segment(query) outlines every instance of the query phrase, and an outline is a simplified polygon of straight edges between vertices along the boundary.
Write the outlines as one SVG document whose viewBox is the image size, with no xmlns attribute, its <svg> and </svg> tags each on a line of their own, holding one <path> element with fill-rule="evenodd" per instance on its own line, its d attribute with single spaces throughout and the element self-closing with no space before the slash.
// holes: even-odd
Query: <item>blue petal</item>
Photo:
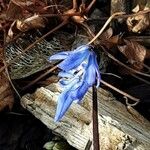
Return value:
<svg viewBox="0 0 150 150">
<path fill-rule="evenodd" d="M 78 76 L 74 76 L 74 78 L 69 79 L 65 79 L 63 78 L 59 80 L 59 83 L 66 88 L 68 88 L 73 85 L 77 83 L 78 83 L 79 79 L 80 80 Z"/>
<path fill-rule="evenodd" d="M 49 61 L 60 60 L 66 59 L 70 54 L 70 52 L 62 52 L 55 54 L 49 57 L 48 61 L 49 59 Z"/>
<path fill-rule="evenodd" d="M 84 75 L 84 79 L 87 84 L 88 82 L 89 87 L 90 87 L 95 83 L 96 79 L 96 72 L 94 62 L 94 56 L 92 52 L 91 52 L 88 62 L 88 64 L 86 68 L 86 71 Z"/>
<path fill-rule="evenodd" d="M 97 87 L 99 87 L 101 76 L 100 78 L 99 65 L 98 67 L 96 56 L 94 52 L 92 50 L 91 53 L 89 60 L 87 68 L 86 66 L 85 78 L 85 82 L 86 82 L 90 85 L 88 86 L 92 86 L 97 82 L 96 88 Z"/>
<path fill-rule="evenodd" d="M 95 55 L 94 62 L 94 63 L 96 71 L 96 80 L 97 82 L 96 87 L 98 88 L 100 86 L 101 74 L 100 76 L 99 66 L 98 66 L 96 57 Z"/>
<path fill-rule="evenodd" d="M 96 74 L 94 65 L 90 65 L 86 71 L 85 76 L 85 82 L 87 82 L 89 86 L 89 87 L 93 86 L 96 80 Z"/>
<path fill-rule="evenodd" d="M 69 95 L 63 105 L 61 112 L 59 116 L 59 119 L 61 119 L 69 108 L 73 101 L 73 100 L 70 95 Z M 71 93 L 70 92 L 70 94 L 71 94 Z"/>
<path fill-rule="evenodd" d="M 77 80 L 72 80 L 72 82 L 67 86 L 66 87 L 64 91 L 59 95 L 58 100 L 57 108 L 55 117 L 55 121 L 57 121 L 62 118 L 63 114 L 64 116 L 65 111 L 67 111 L 67 110 L 71 104 L 73 100 L 72 100 L 71 96 L 69 96 L 71 92 L 71 90 L 70 89 L 79 81 Z"/>
<path fill-rule="evenodd" d="M 70 89 L 80 80 L 75 78 L 70 81 L 69 79 L 70 85 L 69 83 L 66 87 L 65 85 L 65 90 L 59 95 L 58 100 L 57 108 L 55 117 L 55 121 L 58 121 L 63 115 L 65 110 L 66 110 L 66 112 L 69 107 L 71 103 L 71 99 L 69 99 L 70 92 L 71 90 Z M 70 100 L 67 100 L 68 99 Z"/>
<path fill-rule="evenodd" d="M 64 104 L 67 99 L 69 92 L 70 91 L 65 90 L 67 91 L 62 92 L 59 96 L 58 98 L 57 107 L 54 120 L 57 121 L 59 121 L 61 117 L 60 117 L 62 110 Z"/>
<path fill-rule="evenodd" d="M 74 100 L 78 100 L 79 101 L 83 98 L 87 91 L 88 91 L 89 87 L 87 83 L 83 81 L 82 84 L 82 85 L 77 88 L 71 93 L 73 93 L 72 96 L 73 101 Z"/>
<path fill-rule="evenodd" d="M 65 71 L 68 71 L 77 67 L 87 58 L 90 53 L 88 49 L 81 48 L 80 50 L 76 51 L 75 51 L 68 57 L 58 65 L 59 68 Z"/>
<path fill-rule="evenodd" d="M 87 45 L 83 45 L 78 47 L 73 51 L 77 52 L 86 50 L 86 51 L 90 49 L 91 48 Z"/>
<path fill-rule="evenodd" d="M 59 71 L 58 77 L 69 78 L 73 78 L 75 76 L 73 74 L 69 72 L 61 71 L 60 73 Z"/>
</svg>

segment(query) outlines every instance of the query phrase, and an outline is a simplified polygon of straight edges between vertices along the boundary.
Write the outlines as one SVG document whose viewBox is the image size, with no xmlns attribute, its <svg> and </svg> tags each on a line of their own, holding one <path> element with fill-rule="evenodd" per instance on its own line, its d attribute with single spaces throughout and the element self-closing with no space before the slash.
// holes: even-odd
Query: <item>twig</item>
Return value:
<svg viewBox="0 0 150 150">
<path fill-rule="evenodd" d="M 144 64 L 143 63 L 143 68 L 144 66 L 146 70 L 147 68 L 148 72 L 146 73 L 149 73 L 150 71 L 150 67 L 148 65 Z"/>
<path fill-rule="evenodd" d="M 105 73 L 101 72 L 101 74 L 106 75 L 113 76 L 117 78 L 121 79 L 123 78 L 115 74 L 111 73 L 106 73 L 108 72 Z"/>
<path fill-rule="evenodd" d="M 149 85 L 150 85 L 150 82 L 134 74 L 131 74 L 133 77 Z"/>
<path fill-rule="evenodd" d="M 117 59 L 112 55 L 105 50 L 104 49 L 104 48 L 102 49 L 106 52 L 108 57 L 109 57 L 120 65 L 124 67 L 132 72 L 136 73 L 143 76 L 150 77 L 150 75 L 145 73 L 143 73 L 134 69 L 129 67 Z"/>
<path fill-rule="evenodd" d="M 99 128 L 98 123 L 98 108 L 97 93 L 97 89 L 94 85 L 92 88 L 93 93 L 92 96 L 93 105 L 92 109 L 93 107 L 92 111 L 93 110 L 92 114 L 93 120 L 93 149 L 96 150 L 100 150 L 99 139 L 99 131 L 98 126 Z"/>
<path fill-rule="evenodd" d="M 83 22 L 84 23 L 80 23 L 85 31 L 90 35 L 88 36 L 94 37 L 95 35 L 91 30 L 87 24 Z"/>
<path fill-rule="evenodd" d="M 88 7 L 86 8 L 85 13 L 88 13 L 94 4 L 95 4 L 96 0 L 92 0 Z"/>
<path fill-rule="evenodd" d="M 50 69 L 40 76 L 34 80 L 30 82 L 27 86 L 23 87 L 22 91 L 23 90 L 25 90 L 33 85 L 40 80 L 53 71 L 59 67 L 56 65 Z"/>
<path fill-rule="evenodd" d="M 131 14 L 125 14 L 121 16 L 115 16 L 116 20 L 118 18 L 124 18 L 133 17 L 138 15 L 142 15 L 148 13 L 150 13 L 150 9 L 146 10 L 140 11 L 139 12 Z"/>
<path fill-rule="evenodd" d="M 101 81 L 100 82 L 104 84 L 106 86 L 121 94 L 125 96 L 126 97 L 127 97 L 132 100 L 138 102 L 141 100 L 139 99 L 134 97 L 125 92 L 124 92 L 110 84 L 101 79 Z"/>
<path fill-rule="evenodd" d="M 93 43 L 103 32 L 112 20 L 113 19 L 117 16 L 123 15 L 125 13 L 123 12 L 118 12 L 116 13 L 115 13 L 111 16 L 109 18 L 106 22 L 101 29 L 97 34 L 88 44 L 89 45 Z"/>
<path fill-rule="evenodd" d="M 146 10 L 142 11 L 132 14 L 127 15 L 123 13 L 123 14 L 118 16 L 114 16 L 113 19 L 124 18 L 133 17 L 138 15 L 147 14 L 145 13 L 150 13 L 150 10 Z M 51 17 L 66 16 L 81 16 L 81 13 L 77 12 L 76 13 L 64 14 L 65 13 L 59 14 L 41 14 L 38 16 L 43 17 Z M 108 19 L 108 17 L 102 17 L 98 20 L 104 20 Z"/>
<path fill-rule="evenodd" d="M 128 106 L 132 107 L 137 105 L 138 103 L 138 101 L 132 104 L 129 103 L 128 101 L 129 101 L 127 97 L 125 96 L 124 96 L 126 103 L 127 107 L 130 107 Z"/>
<path fill-rule="evenodd" d="M 13 89 L 21 100 L 21 97 L 19 93 L 15 87 L 13 83 L 9 74 L 8 69 L 6 65 L 5 57 L 4 50 L 5 52 L 6 38 L 6 32 L 4 29 L 4 40 L 3 53 L 3 61 L 5 69 L 6 75 L 5 75 Z"/>
<path fill-rule="evenodd" d="M 90 140 L 89 139 L 84 150 L 90 150 L 91 149 L 92 141 Z"/>
<path fill-rule="evenodd" d="M 77 4 L 77 0 L 73 0 L 73 9 L 76 10 L 77 10 L 77 6 L 78 8 Z"/>
<path fill-rule="evenodd" d="M 43 14 L 38 16 L 41 17 L 54 17 L 67 16 L 71 17 L 74 16 L 81 16 L 81 13 L 77 12 L 73 13 L 69 13 L 55 14 Z"/>
</svg>

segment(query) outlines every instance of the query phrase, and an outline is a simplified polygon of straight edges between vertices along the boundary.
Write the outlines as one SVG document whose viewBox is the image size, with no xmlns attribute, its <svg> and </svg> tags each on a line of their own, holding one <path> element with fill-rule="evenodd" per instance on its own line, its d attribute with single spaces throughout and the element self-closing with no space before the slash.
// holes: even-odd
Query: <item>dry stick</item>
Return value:
<svg viewBox="0 0 150 150">
<path fill-rule="evenodd" d="M 150 77 L 150 75 L 149 74 L 143 73 L 134 69 L 129 67 L 117 59 L 112 55 L 105 50 L 104 50 L 104 48 L 102 49 L 106 52 L 104 53 L 107 53 L 108 57 L 109 57 L 120 65 L 124 67 L 132 72 L 136 73 L 140 75 L 147 76 L 145 77 Z"/>
<path fill-rule="evenodd" d="M 98 126 L 99 128 L 98 121 L 98 108 L 97 93 L 97 87 L 96 89 L 95 84 L 92 88 L 93 94 L 92 92 L 92 97 L 93 103 L 92 101 L 93 105 L 92 110 L 93 126 L 93 146 L 94 150 L 100 150 L 99 135 L 99 130 Z"/>
<path fill-rule="evenodd" d="M 97 0 L 92 0 L 88 7 L 86 8 L 85 12 L 88 13 L 91 9 L 95 3 L 96 1 Z"/>
<path fill-rule="evenodd" d="M 129 107 L 131 107 L 135 106 L 140 102 L 138 101 L 133 104 L 131 104 L 128 102 L 128 98 L 124 96 L 126 103 L 127 107 L 131 106 Z"/>
<path fill-rule="evenodd" d="M 111 16 L 109 18 L 106 22 L 102 28 L 97 34 L 88 44 L 89 45 L 93 43 L 103 32 L 112 20 L 113 19 L 117 16 L 123 15 L 125 13 L 123 12 L 118 12 L 116 13 L 115 13 Z"/>
<path fill-rule="evenodd" d="M 33 85 L 40 80 L 53 71 L 59 67 L 56 65 L 50 69 L 40 76 L 28 84 L 27 86 L 23 87 L 22 91 L 23 90 L 25 90 Z"/>
<path fill-rule="evenodd" d="M 143 10 L 145 11 L 141 11 L 137 13 L 132 14 L 128 14 L 128 15 L 125 14 L 122 12 L 119 13 L 123 13 L 120 17 L 120 15 L 118 16 L 112 17 L 115 19 L 120 18 L 124 18 L 133 17 L 138 15 L 147 14 L 145 13 L 150 13 L 150 10 Z M 52 17 L 55 16 L 53 17 L 60 16 L 79 16 L 82 14 L 78 12 L 74 13 L 66 14 L 63 13 L 59 14 L 39 14 L 40 17 Z M 108 17 L 101 17 L 100 19 L 105 20 L 103 19 L 108 19 Z"/>
<path fill-rule="evenodd" d="M 150 71 L 150 67 L 148 65 L 144 64 L 143 63 L 143 67 L 144 67 L 148 70 L 148 74 Z"/>
<path fill-rule="evenodd" d="M 77 4 L 77 0 L 73 0 L 72 4 L 73 2 L 73 9 L 76 10 L 77 10 L 77 6 L 78 8 Z"/>
<path fill-rule="evenodd" d="M 90 29 L 86 23 L 80 23 L 85 31 L 92 37 L 96 36 L 95 35 Z"/>
<path fill-rule="evenodd" d="M 112 85 L 101 79 L 101 81 L 100 82 L 104 84 L 106 86 L 121 94 L 121 95 L 125 95 L 124 96 L 129 98 L 130 99 L 136 102 L 139 102 L 140 99 L 134 97 L 125 92 L 124 92 L 121 90 L 120 90 Z"/>
<path fill-rule="evenodd" d="M 6 73 L 7 76 L 6 76 L 9 81 L 11 86 L 12 86 L 12 88 L 16 93 L 18 96 L 20 100 L 21 98 L 21 97 L 18 91 L 15 87 L 12 81 L 8 71 L 8 70 L 7 66 L 5 69 Z M 4 59 L 3 64 L 4 62 L 4 66 L 6 66 L 6 61 Z"/>
<path fill-rule="evenodd" d="M 133 77 L 149 85 L 150 85 L 150 82 L 134 74 L 131 74 Z"/>
<path fill-rule="evenodd" d="M 66 24 L 67 24 L 67 20 L 64 21 L 60 24 L 51 30 L 40 38 L 35 41 L 35 42 L 28 46 L 25 50 L 18 54 L 17 55 L 13 60 L 12 60 L 5 66 L 0 69 L 0 74 L 3 70 L 4 71 L 5 68 L 9 66 L 13 63 L 23 54 L 27 51 L 31 49 L 34 45 L 41 41 L 46 37 L 55 31 L 59 29 Z"/>
<path fill-rule="evenodd" d="M 122 12 L 120 12 L 124 14 L 120 15 L 122 14 L 114 16 L 113 18 L 115 19 L 120 18 L 124 18 L 133 17 L 138 15 L 142 15 L 148 13 L 150 13 L 150 10 L 143 10 L 145 11 L 141 11 L 137 13 L 133 14 L 131 14 L 127 15 Z M 71 16 L 69 17 L 74 16 L 81 16 L 81 13 L 77 12 L 76 13 L 62 14 L 64 13 L 60 14 L 42 14 L 38 16 L 43 17 L 51 17 L 66 16 Z M 102 20 L 107 19 L 109 18 L 107 17 L 101 17 L 100 19 Z"/>
<path fill-rule="evenodd" d="M 146 10 L 140 11 L 139 12 L 131 14 L 126 14 L 121 16 L 117 16 L 114 18 L 121 18 L 119 17 L 124 18 L 133 17 L 138 15 L 142 15 L 148 13 L 150 13 L 150 9 Z"/>
<path fill-rule="evenodd" d="M 122 91 L 110 84 L 105 81 L 101 80 L 101 84 L 102 83 L 106 86 L 110 88 L 124 96 L 127 97 L 132 100 L 137 102 L 138 100 L 139 102 L 139 99 L 134 97 L 129 94 L 127 94 L 127 93 Z M 30 87 L 43 78 L 50 73 L 58 68 L 58 65 L 56 65 L 49 70 L 34 80 L 33 79 L 32 83 L 29 84 L 22 89 L 24 90 Z"/>
<path fill-rule="evenodd" d="M 6 32 L 4 29 L 4 40 L 3 53 L 3 61 L 5 69 L 6 75 L 4 74 L 10 83 L 10 84 L 20 99 L 21 99 L 21 97 L 19 93 L 15 87 L 13 83 L 9 74 L 7 66 L 6 67 L 5 54 L 4 54 L 6 43 Z"/>
<path fill-rule="evenodd" d="M 39 17 L 55 17 L 66 16 L 70 17 L 75 16 L 81 16 L 81 13 L 77 12 L 73 13 L 69 13 L 55 14 L 49 14 L 39 15 Z"/>
</svg>

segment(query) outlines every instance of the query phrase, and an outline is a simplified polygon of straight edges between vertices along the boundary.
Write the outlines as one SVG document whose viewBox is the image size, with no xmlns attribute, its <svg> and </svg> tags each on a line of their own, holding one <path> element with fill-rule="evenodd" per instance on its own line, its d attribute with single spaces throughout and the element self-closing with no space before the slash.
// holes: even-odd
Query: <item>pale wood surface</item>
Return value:
<svg viewBox="0 0 150 150">
<path fill-rule="evenodd" d="M 57 98 L 60 92 L 60 88 L 59 88 L 58 84 L 52 84 L 46 88 L 41 87 L 33 94 L 28 94 L 24 96 L 21 100 L 22 106 L 31 112 L 34 116 L 40 120 L 49 128 L 55 133 L 60 135 L 64 137 L 71 145 L 80 150 L 84 150 L 89 139 L 92 140 L 92 130 L 91 125 L 92 127 L 91 116 L 91 91 L 88 92 L 83 101 L 82 105 L 74 103 L 66 114 L 64 118 L 60 122 L 56 123 L 53 120 L 56 108 Z M 124 105 L 117 101 L 115 99 L 112 94 L 102 89 L 98 89 L 99 111 L 99 126 L 100 134 L 101 150 L 116 150 L 114 149 L 123 150 L 121 149 L 131 150 L 135 148 L 137 150 L 148 150 L 150 147 L 150 123 L 139 114 L 135 110 L 133 114 L 129 113 Z"/>
</svg>

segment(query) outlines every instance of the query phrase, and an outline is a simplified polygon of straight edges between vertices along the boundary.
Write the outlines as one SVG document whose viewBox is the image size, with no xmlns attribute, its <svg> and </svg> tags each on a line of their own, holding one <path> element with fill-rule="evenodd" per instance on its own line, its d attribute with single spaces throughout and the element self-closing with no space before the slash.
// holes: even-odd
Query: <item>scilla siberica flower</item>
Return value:
<svg viewBox="0 0 150 150">
<path fill-rule="evenodd" d="M 61 52 L 50 57 L 48 61 L 60 60 L 64 60 L 59 64 L 58 65 L 58 69 L 59 67 L 62 71 L 57 75 L 61 78 L 59 82 L 61 85 L 63 89 L 62 93 L 59 95 L 58 99 L 58 103 L 55 117 L 55 121 L 59 121 L 63 116 L 73 102 L 80 102 L 89 88 L 96 84 L 96 87 L 99 87 L 100 81 L 100 74 L 99 69 L 96 58 L 96 55 L 91 46 L 85 45 L 83 45 L 79 47 L 72 51 Z"/>
</svg>

